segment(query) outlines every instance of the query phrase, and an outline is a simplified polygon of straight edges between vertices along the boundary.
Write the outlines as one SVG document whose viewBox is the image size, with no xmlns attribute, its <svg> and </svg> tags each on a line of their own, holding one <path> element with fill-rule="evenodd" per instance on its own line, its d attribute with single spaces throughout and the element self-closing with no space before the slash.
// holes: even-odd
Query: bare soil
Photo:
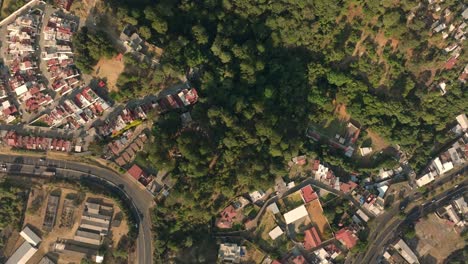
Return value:
<svg viewBox="0 0 468 264">
<path fill-rule="evenodd" d="M 369 137 L 371 138 L 372 142 L 372 147 L 374 152 L 376 152 L 386 148 L 390 146 L 390 144 L 383 138 L 376 133 L 369 129 L 366 130 L 366 131 Z"/>
<path fill-rule="evenodd" d="M 330 238 L 325 235 L 330 233 L 330 232 L 326 230 L 331 228 L 330 227 L 327 219 L 323 214 L 323 210 L 318 199 L 313 201 L 312 201 L 306 205 L 307 210 L 309 214 L 309 216 L 312 222 L 317 226 L 320 236 L 323 240 L 329 239 Z"/>
<path fill-rule="evenodd" d="M 416 250 L 419 256 L 423 258 L 428 255 L 430 255 L 437 260 L 437 263 L 441 263 L 453 252 L 465 246 L 464 242 L 460 235 L 456 233 L 448 221 L 439 218 L 434 214 L 430 214 L 428 219 L 423 219 L 417 223 L 415 227 L 418 240 L 417 243 Z"/>
<path fill-rule="evenodd" d="M 98 61 L 97 65 L 94 68 L 92 75 L 102 79 L 106 79 L 107 86 L 109 87 L 109 91 L 119 91 L 116 85 L 119 75 L 123 72 L 125 67 L 124 63 L 123 58 L 119 59 L 116 57 L 110 59 L 102 58 Z"/>
</svg>

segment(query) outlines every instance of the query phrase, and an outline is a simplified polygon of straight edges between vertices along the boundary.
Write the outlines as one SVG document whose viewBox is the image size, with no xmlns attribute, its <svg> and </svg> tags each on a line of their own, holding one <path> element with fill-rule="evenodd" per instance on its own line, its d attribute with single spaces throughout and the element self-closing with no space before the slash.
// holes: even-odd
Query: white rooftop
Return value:
<svg viewBox="0 0 468 264">
<path fill-rule="evenodd" d="M 274 229 L 269 232 L 269 234 L 270 238 L 274 240 L 280 236 L 284 233 L 282 229 L 278 226 L 277 225 Z"/>
<path fill-rule="evenodd" d="M 20 233 L 20 234 L 26 241 L 34 246 L 36 246 L 41 242 L 41 238 L 28 227 L 25 227 Z"/>
<path fill-rule="evenodd" d="M 286 224 L 289 224 L 294 222 L 304 217 L 308 216 L 308 213 L 304 205 L 302 205 L 284 214 L 284 216 Z"/>
<path fill-rule="evenodd" d="M 5 264 L 26 264 L 31 257 L 37 252 L 37 249 L 32 246 L 31 244 L 26 241 L 14 252 L 14 253 L 8 260 Z"/>
<path fill-rule="evenodd" d="M 466 115 L 467 114 L 461 114 L 456 117 L 457 122 L 459 123 L 463 130 L 464 130 L 468 129 L 468 119 Z"/>
</svg>

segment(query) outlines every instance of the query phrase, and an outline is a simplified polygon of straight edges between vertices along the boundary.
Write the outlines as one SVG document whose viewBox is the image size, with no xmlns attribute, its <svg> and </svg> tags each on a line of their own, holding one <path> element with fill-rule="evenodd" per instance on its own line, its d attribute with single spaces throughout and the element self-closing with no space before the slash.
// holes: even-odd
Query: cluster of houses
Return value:
<svg viewBox="0 0 468 264">
<path fill-rule="evenodd" d="M 147 119 L 147 114 L 158 105 L 151 103 L 147 103 L 133 108 L 127 107 L 122 110 L 116 117 L 106 119 L 103 124 L 98 127 L 97 130 L 100 135 L 104 137 L 108 137 L 109 136 L 114 137 L 121 134 L 127 130 L 132 127 L 132 123 L 139 123 L 139 122 Z"/>
<path fill-rule="evenodd" d="M 52 15 L 44 28 L 43 33 L 44 37 L 43 50 L 40 57 L 47 67 L 47 73 L 44 74 L 48 79 L 51 87 L 54 91 L 63 95 L 71 92 L 74 88 L 78 87 L 80 82 L 79 78 L 80 74 L 78 70 L 74 65 L 73 54 L 71 44 L 72 34 L 77 31 L 78 26 L 75 21 L 66 19 L 57 13 Z"/>
<path fill-rule="evenodd" d="M 445 69 L 450 70 L 455 67 L 463 48 L 463 44 L 466 39 L 466 33 L 468 29 L 468 8 L 463 9 L 461 13 L 452 12 L 448 7 L 445 8 L 441 7 L 442 2 L 429 0 L 429 8 L 433 13 L 433 17 L 439 18 L 432 24 L 431 29 L 434 34 L 441 34 L 447 45 L 444 50 L 449 56 L 449 58 L 445 64 Z M 446 82 L 442 81 L 437 85 L 442 95 L 446 94 L 448 88 Z M 459 77 L 459 80 L 464 83 L 468 72 L 468 64 L 467 64 Z"/>
<path fill-rule="evenodd" d="M 3 57 L 10 71 L 10 75 L 7 80 L 2 80 L 0 85 L 2 106 L 1 118 L 7 123 L 13 122 L 21 113 L 18 108 L 22 104 L 26 112 L 37 112 L 40 107 L 52 103 L 52 97 L 45 92 L 46 88 L 45 84 L 42 82 L 39 67 L 39 62 L 37 54 L 39 47 L 39 30 L 42 18 L 42 11 L 38 9 L 18 17 L 11 23 L 7 27 L 6 45 Z M 8 98 L 6 89 L 10 90 L 13 98 Z"/>
<path fill-rule="evenodd" d="M 110 107 L 106 101 L 100 97 L 89 87 L 85 87 L 71 99 L 66 99 L 60 104 L 55 107 L 47 114 L 41 116 L 32 122 L 32 125 L 38 121 L 50 127 L 58 127 L 63 126 L 66 128 L 71 128 L 76 129 L 86 125 L 100 116 Z"/>
<path fill-rule="evenodd" d="M 424 175 L 416 179 L 416 185 L 420 187 L 424 186 L 434 181 L 436 177 L 441 177 L 445 174 L 453 169 L 454 167 L 459 166 L 467 162 L 468 158 L 468 119 L 466 114 L 462 114 L 456 117 L 458 124 L 451 130 L 461 134 L 455 142 L 449 147 L 447 151 L 441 153 L 439 156 L 432 160 Z"/>
<path fill-rule="evenodd" d="M 116 156 L 115 161 L 120 167 L 124 166 L 134 160 L 138 152 L 142 151 L 146 142 L 148 138 L 144 132 L 138 135 L 133 135 L 135 134 L 133 130 L 128 130 L 118 139 L 113 141 L 107 145 L 108 150 Z"/>
<path fill-rule="evenodd" d="M 267 258 L 261 263 L 321 263 L 325 264 L 330 263 L 342 252 L 334 243 L 328 243 L 333 239 L 342 244 L 340 245 L 349 250 L 356 246 L 359 240 L 357 234 L 363 227 L 355 222 L 361 223 L 369 221 L 369 217 L 359 209 L 353 217 L 353 223 L 348 226 L 343 226 L 338 231 L 331 235 L 327 235 L 325 230 L 329 227 L 328 221 L 324 214 L 318 194 L 311 185 L 306 185 L 278 201 L 271 202 L 264 208 L 274 216 L 276 225 L 269 230 L 266 230 L 270 239 L 274 241 L 282 237 L 288 239 L 292 239 L 290 234 L 295 233 L 294 237 L 298 238 L 300 233 L 302 241 L 295 241 L 294 244 L 299 245 L 303 248 L 297 252 L 306 252 L 307 256 L 296 252 L 288 254 L 280 261 Z M 244 197 L 240 197 L 233 202 L 220 213 L 215 223 L 216 227 L 222 229 L 231 229 L 235 223 L 242 222 L 245 216 L 241 213 L 243 208 L 264 198 L 265 194 L 260 191 L 249 194 L 250 201 Z M 220 261 L 235 263 L 241 263 L 249 253 L 247 249 L 241 245 L 230 243 L 225 243 L 220 245 L 218 259 Z M 299 201 L 300 205 L 283 213 L 289 203 L 283 200 L 290 199 Z"/>
<path fill-rule="evenodd" d="M 339 149 L 343 151 L 345 156 L 350 157 L 354 154 L 355 149 L 355 145 L 359 136 L 361 129 L 357 123 L 353 121 L 349 121 L 346 125 L 345 129 L 342 133 L 338 133 L 333 136 L 335 137 L 329 137 L 321 134 L 318 130 L 313 128 L 314 127 L 309 127 L 306 132 L 306 136 L 316 141 L 320 141 L 323 137 L 328 138 L 328 144 L 334 148 Z"/>
<path fill-rule="evenodd" d="M 65 139 L 44 137 L 38 136 L 23 136 L 14 131 L 9 131 L 4 135 L 3 140 L 7 146 L 17 149 L 21 149 L 37 151 L 53 151 L 68 152 L 73 151 L 80 150 L 80 145 L 75 145 L 72 141 Z"/>
<path fill-rule="evenodd" d="M 148 173 L 135 163 L 127 172 L 129 175 L 145 187 L 153 196 L 157 197 L 161 195 L 166 198 L 169 194 L 169 191 L 176 182 L 172 179 L 166 174 L 162 173 L 158 173 L 158 175 L 154 176 Z"/>
<path fill-rule="evenodd" d="M 161 112 L 165 112 L 171 110 L 183 108 L 194 104 L 198 101 L 198 94 L 196 89 L 195 88 L 191 88 L 189 89 L 184 89 L 180 91 L 176 94 L 173 94 L 167 95 L 159 99 L 157 103 Z"/>
</svg>

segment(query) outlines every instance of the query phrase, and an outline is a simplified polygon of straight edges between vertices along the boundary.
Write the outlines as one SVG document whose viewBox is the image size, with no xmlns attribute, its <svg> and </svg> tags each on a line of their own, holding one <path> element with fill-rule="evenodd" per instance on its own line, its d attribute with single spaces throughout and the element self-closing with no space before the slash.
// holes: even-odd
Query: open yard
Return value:
<svg viewBox="0 0 468 264">
<path fill-rule="evenodd" d="M 331 231 L 327 218 L 323 215 L 323 210 L 320 204 L 320 202 L 317 198 L 317 200 L 312 201 L 306 205 L 307 210 L 309 214 L 309 216 L 311 220 L 317 227 L 321 236 L 322 240 L 326 240 L 332 238 Z"/>
<path fill-rule="evenodd" d="M 456 233 L 448 221 L 439 218 L 434 214 L 430 214 L 427 219 L 422 219 L 415 225 L 416 233 L 416 238 L 411 240 L 410 246 L 414 249 L 416 249 L 422 263 L 441 263 L 453 252 L 465 246 L 464 241 L 460 235 Z"/>
<path fill-rule="evenodd" d="M 268 233 L 274 228 L 275 228 L 276 224 L 274 215 L 269 211 L 267 210 L 262 217 L 262 218 L 257 229 L 257 233 L 260 238 L 267 241 L 271 240 Z"/>
<path fill-rule="evenodd" d="M 98 63 L 95 67 L 92 75 L 106 80 L 108 86 L 110 91 L 117 91 L 118 89 L 116 85 L 119 75 L 123 72 L 125 67 L 124 63 L 123 58 L 114 57 L 110 59 L 101 58 Z"/>
<path fill-rule="evenodd" d="M 297 191 L 285 197 L 279 201 L 280 206 L 280 210 L 284 213 L 294 209 L 303 204 L 304 204 L 300 190 Z"/>
</svg>

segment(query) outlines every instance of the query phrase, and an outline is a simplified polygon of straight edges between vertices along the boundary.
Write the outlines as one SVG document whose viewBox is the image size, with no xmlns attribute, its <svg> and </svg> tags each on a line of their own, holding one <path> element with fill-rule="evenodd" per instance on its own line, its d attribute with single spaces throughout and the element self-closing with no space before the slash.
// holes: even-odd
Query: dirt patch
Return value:
<svg viewBox="0 0 468 264">
<path fill-rule="evenodd" d="M 356 17 L 362 17 L 362 7 L 363 6 L 352 3 L 351 3 L 348 8 L 347 15 L 347 21 L 348 23 L 352 22 L 352 20 Z"/>
<path fill-rule="evenodd" d="M 339 104 L 335 109 L 335 113 L 338 117 L 340 121 L 350 121 L 348 120 L 352 117 L 347 113 L 346 109 L 346 105 L 342 104 Z"/>
<path fill-rule="evenodd" d="M 71 13 L 72 13 L 80 17 L 80 20 L 86 20 L 91 10 L 95 5 L 97 0 L 82 0 L 80 1 L 74 1 L 70 9 Z"/>
<path fill-rule="evenodd" d="M 242 263 L 262 263 L 263 259 L 265 258 L 265 254 L 258 249 L 255 245 L 249 242 L 246 242 L 245 245 L 247 250 L 246 255 L 243 259 Z"/>
<path fill-rule="evenodd" d="M 416 247 L 415 247 L 420 257 L 430 255 L 437 260 L 437 263 L 442 263 L 452 252 L 464 247 L 464 242 L 460 235 L 454 231 L 451 224 L 446 220 L 438 218 L 435 214 L 431 214 L 427 219 L 423 219 L 417 223 L 415 227 L 418 241 Z"/>
<path fill-rule="evenodd" d="M 101 58 L 97 64 L 94 68 L 92 75 L 99 78 L 106 79 L 107 86 L 108 86 L 110 91 L 118 91 L 117 85 L 117 80 L 120 75 L 124 70 L 125 66 L 124 63 L 123 58 L 117 56 L 111 59 Z"/>
<path fill-rule="evenodd" d="M 368 135 L 368 137 L 370 137 L 372 141 L 372 147 L 374 152 L 376 152 L 386 148 L 390 146 L 390 145 L 387 141 L 377 134 L 372 131 L 368 129 L 366 131 Z"/>
<path fill-rule="evenodd" d="M 311 220 L 317 227 L 319 231 L 320 235 L 320 237 L 324 240 L 331 238 L 329 237 L 328 237 L 330 233 L 330 227 L 327 219 L 323 214 L 323 210 L 321 206 L 319 199 L 312 201 L 306 205 L 307 210 L 309 214 L 309 216 Z"/>
</svg>

